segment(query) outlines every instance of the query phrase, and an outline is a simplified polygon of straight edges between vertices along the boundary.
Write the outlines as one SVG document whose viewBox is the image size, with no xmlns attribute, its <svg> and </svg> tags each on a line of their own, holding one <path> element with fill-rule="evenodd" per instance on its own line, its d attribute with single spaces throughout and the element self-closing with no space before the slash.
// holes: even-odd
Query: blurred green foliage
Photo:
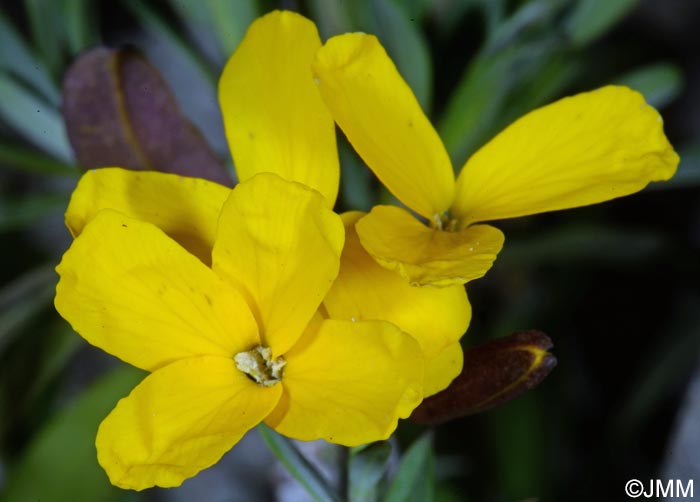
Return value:
<svg viewBox="0 0 700 502">
<path fill-rule="evenodd" d="M 324 39 L 337 33 L 360 30 L 377 34 L 437 128 L 457 169 L 481 145 L 518 116 L 564 95 L 615 81 L 638 89 L 668 117 L 667 130 L 683 159 L 676 178 L 637 197 L 597 207 L 507 222 L 509 242 L 490 275 L 469 287 L 475 314 L 466 344 L 531 327 L 543 329 L 555 340 L 560 366 L 540 389 L 507 406 L 481 416 L 457 421 L 435 431 L 436 460 L 427 434 L 411 445 L 387 486 L 387 500 L 479 500 L 518 500 L 535 496 L 547 500 L 589 500 L 619 492 L 626 478 L 650 479 L 658 471 L 680 393 L 700 353 L 698 282 L 700 139 L 682 127 L 698 109 L 674 109 L 673 105 L 689 91 L 684 82 L 689 72 L 682 43 L 663 45 L 634 27 L 640 7 L 636 0 L 369 0 L 245 1 L 196 0 L 95 2 L 87 0 L 27 0 L 2 5 L 0 22 L 0 256 L 4 261 L 0 291 L 0 500 L 161 500 L 158 490 L 140 495 L 113 490 L 97 465 L 92 445 L 97 424 L 140 375 L 105 363 L 53 311 L 51 303 L 56 279 L 52 269 L 69 240 L 67 232 L 60 229 L 61 215 L 80 172 L 66 135 L 60 109 L 61 80 L 73 57 L 88 47 L 105 42 L 154 40 L 168 48 L 173 60 L 158 63 L 194 68 L 208 84 L 209 101 L 216 101 L 216 77 L 252 19 L 273 8 L 294 7 L 315 20 Z M 342 138 L 340 152 L 343 169 L 340 209 L 367 209 L 387 196 Z M 391 448 L 380 446 L 351 453 L 349 478 L 369 467 L 384 472 Z M 619 59 L 632 43 L 659 50 Z M 350 492 L 354 500 L 379 491 L 371 482 Z M 80 369 L 93 366 L 98 382 Z"/>
</svg>

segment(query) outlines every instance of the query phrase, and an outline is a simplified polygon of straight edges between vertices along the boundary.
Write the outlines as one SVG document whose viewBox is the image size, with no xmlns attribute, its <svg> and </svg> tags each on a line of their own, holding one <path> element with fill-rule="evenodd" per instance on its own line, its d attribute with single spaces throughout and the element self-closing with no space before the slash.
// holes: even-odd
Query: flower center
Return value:
<svg viewBox="0 0 700 502">
<path fill-rule="evenodd" d="M 234 356 L 234 360 L 237 368 L 258 384 L 267 387 L 273 386 L 281 380 L 284 366 L 287 364 L 283 357 L 273 360 L 271 349 L 268 347 L 258 346 L 248 351 L 239 353 Z"/>
<path fill-rule="evenodd" d="M 458 227 L 459 222 L 456 218 L 452 218 L 449 213 L 449 210 L 444 213 L 440 214 L 434 214 L 431 223 L 431 227 L 450 232 L 456 231 Z"/>
</svg>

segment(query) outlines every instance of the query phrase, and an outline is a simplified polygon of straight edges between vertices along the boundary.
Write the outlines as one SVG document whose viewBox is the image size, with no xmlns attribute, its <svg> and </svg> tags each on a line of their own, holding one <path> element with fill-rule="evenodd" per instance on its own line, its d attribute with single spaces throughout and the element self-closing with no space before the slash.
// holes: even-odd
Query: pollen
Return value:
<svg viewBox="0 0 700 502">
<path fill-rule="evenodd" d="M 258 384 L 267 387 L 271 387 L 281 381 L 283 373 L 283 369 L 287 362 L 282 357 L 272 360 L 272 350 L 268 347 L 258 346 L 248 351 L 239 353 L 234 356 L 234 360 L 237 368 Z"/>
</svg>

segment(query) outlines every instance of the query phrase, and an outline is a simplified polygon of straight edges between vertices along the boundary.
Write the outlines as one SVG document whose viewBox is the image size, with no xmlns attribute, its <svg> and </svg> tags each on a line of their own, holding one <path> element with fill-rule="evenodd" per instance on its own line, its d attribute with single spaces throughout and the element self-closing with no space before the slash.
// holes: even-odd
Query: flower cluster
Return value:
<svg viewBox="0 0 700 502">
<path fill-rule="evenodd" d="M 493 226 L 475 223 L 595 203 L 639 191 L 650 182 L 670 178 L 679 160 L 665 137 L 659 115 L 634 90 L 609 86 L 559 101 L 518 119 L 468 160 L 456 179 L 445 147 L 376 37 L 358 33 L 336 36 L 322 44 L 314 24 L 296 13 L 274 12 L 255 21 L 221 75 L 219 95 L 225 128 L 240 183 L 233 190 L 206 180 L 153 172 L 105 168 L 85 173 L 74 192 L 65 219 L 75 239 L 60 263 L 55 307 L 88 342 L 150 373 L 102 422 L 96 440 L 99 461 L 115 485 L 138 490 L 153 486 L 175 486 L 218 460 L 251 428 L 262 422 L 284 435 L 301 440 L 322 439 L 347 446 L 386 439 L 423 399 L 447 387 L 462 369 L 461 339 L 472 315 L 463 284 L 486 274 L 503 244 L 503 234 Z M 410 209 L 379 205 L 369 212 L 334 213 L 340 173 L 335 134 L 336 123 L 381 182 Z"/>
</svg>

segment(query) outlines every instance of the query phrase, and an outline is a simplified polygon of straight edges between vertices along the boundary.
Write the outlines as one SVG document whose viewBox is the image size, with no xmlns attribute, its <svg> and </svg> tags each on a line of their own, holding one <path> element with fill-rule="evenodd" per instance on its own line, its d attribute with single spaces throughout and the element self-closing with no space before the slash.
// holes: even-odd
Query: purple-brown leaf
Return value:
<svg viewBox="0 0 700 502">
<path fill-rule="evenodd" d="M 108 166 L 116 166 L 137 170 L 154 170 L 207 179 L 230 186 L 234 183 L 223 165 L 197 130 L 181 113 L 171 92 L 158 71 L 143 57 L 132 50 L 98 47 L 81 55 L 66 72 L 63 84 L 63 114 L 70 142 L 81 165 L 86 169 Z"/>
<path fill-rule="evenodd" d="M 552 343 L 548 336 L 537 330 L 519 332 L 472 348 L 464 352 L 464 365 L 462 373 L 443 391 L 426 399 L 412 414 L 411 420 L 417 423 L 435 425 L 457 418 L 484 411 L 509 401 L 540 384 L 556 365 L 556 358 L 546 351 L 552 348 Z"/>
</svg>

